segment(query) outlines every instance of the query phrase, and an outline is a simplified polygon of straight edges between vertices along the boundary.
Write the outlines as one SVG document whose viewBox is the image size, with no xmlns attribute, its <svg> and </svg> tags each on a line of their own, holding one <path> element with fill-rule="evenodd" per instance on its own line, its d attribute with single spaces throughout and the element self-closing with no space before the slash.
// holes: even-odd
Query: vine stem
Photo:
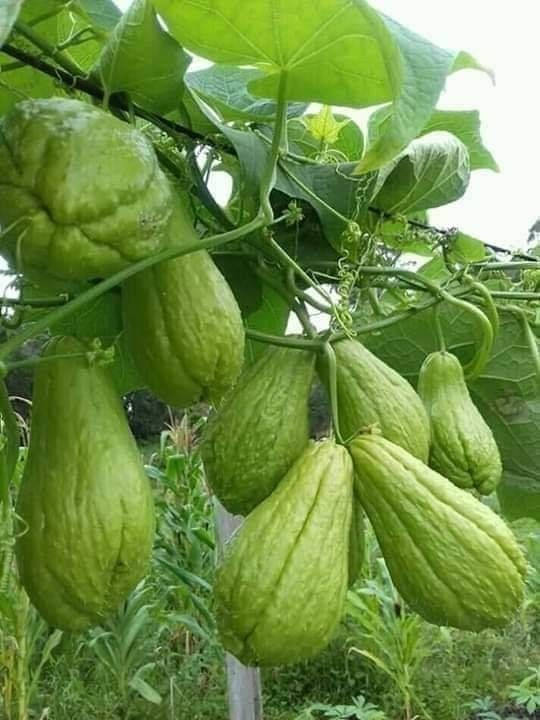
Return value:
<svg viewBox="0 0 540 720">
<path fill-rule="evenodd" d="M 328 364 L 328 372 L 329 394 L 331 409 L 332 423 L 336 439 L 339 444 L 344 445 L 343 438 L 340 431 L 338 405 L 337 374 L 337 365 L 335 352 L 330 342 L 326 341 L 323 346 L 323 350 Z"/>
<path fill-rule="evenodd" d="M 538 341 L 528 321 L 526 314 L 523 309 L 512 305 L 508 304 L 503 306 L 505 310 L 514 313 L 520 320 L 524 331 L 526 340 L 533 359 L 537 378 L 537 382 L 540 381 L 540 352 L 538 348 Z"/>
<path fill-rule="evenodd" d="M 266 225 L 266 220 L 262 215 L 258 216 L 242 227 L 187 244 L 183 247 L 174 247 L 133 264 L 115 274 L 82 293 L 72 300 L 29 325 L 0 345 L 0 360 L 4 360 L 13 352 L 28 340 L 68 317 L 88 303 L 138 273 L 161 262 L 183 256 L 204 249 L 208 250 L 244 236 L 257 230 Z M 285 220 L 284 216 L 275 222 Z"/>
<path fill-rule="evenodd" d="M 246 331 L 246 336 L 255 341 L 292 348 L 308 350 L 319 350 L 323 347 L 324 343 L 322 340 L 314 339 L 305 339 L 292 336 L 277 336 L 271 335 L 258 331 L 247 328 Z"/>
<path fill-rule="evenodd" d="M 275 184 L 278 161 L 282 150 L 282 141 L 285 145 L 285 152 L 287 141 L 287 126 L 286 128 L 288 106 L 286 94 L 288 77 L 288 73 L 282 69 L 280 74 L 279 81 L 275 124 L 270 153 L 267 164 L 262 177 L 260 188 L 260 207 L 263 215 L 269 223 L 273 221 L 273 210 L 270 203 L 270 193 Z"/>
<path fill-rule="evenodd" d="M 310 197 L 340 220 L 347 224 L 351 223 L 350 219 L 343 215 L 317 195 L 316 193 L 298 178 L 294 174 L 284 163 L 280 162 L 279 166 L 283 173 Z"/>
<path fill-rule="evenodd" d="M 69 73 L 76 76 L 84 76 L 85 73 L 81 67 L 70 58 L 49 42 L 33 30 L 29 25 L 19 19 L 15 24 L 14 30 L 31 42 L 36 47 L 49 57 L 54 60 Z"/>
<path fill-rule="evenodd" d="M 325 301 L 329 303 L 332 309 L 334 309 L 334 305 L 328 293 L 325 291 L 316 283 L 312 279 L 280 245 L 274 238 L 270 237 L 268 240 L 268 245 L 276 256 L 288 267 L 293 268 L 296 274 L 301 278 L 321 296 Z"/>
</svg>

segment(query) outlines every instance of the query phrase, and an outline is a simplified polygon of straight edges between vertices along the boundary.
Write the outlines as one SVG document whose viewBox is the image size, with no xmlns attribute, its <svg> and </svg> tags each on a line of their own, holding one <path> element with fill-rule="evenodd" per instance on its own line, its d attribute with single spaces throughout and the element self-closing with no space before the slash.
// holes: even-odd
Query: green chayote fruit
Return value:
<svg viewBox="0 0 540 720">
<path fill-rule="evenodd" d="M 219 410 L 209 421 L 205 429 L 201 449 L 207 478 L 212 489 L 223 505 L 232 513 L 245 515 L 270 494 L 309 442 L 308 400 L 314 371 L 315 355 L 308 351 L 273 346 L 267 348 L 254 364 L 244 370 L 232 392 L 227 396 Z"/>
<path fill-rule="evenodd" d="M 18 271 L 70 280 L 80 280 L 110 275 L 136 261 L 159 252 L 168 245 L 170 216 L 173 196 L 170 184 L 160 168 L 151 142 L 137 129 L 95 106 L 75 99 L 50 98 L 21 101 L 4 117 L 0 126 L 0 227 L 8 230 L 1 240 L 0 250 Z"/>
<path fill-rule="evenodd" d="M 509 622 L 518 609 L 523 599 L 526 561 L 511 531 L 500 517 L 469 493 L 456 487 L 445 478 L 400 447 L 377 435 L 365 435 L 355 439 L 349 447 L 355 467 L 355 490 L 373 526 L 390 573 L 397 589 L 413 610 L 430 622 L 473 631 L 502 626 Z"/>
<path fill-rule="evenodd" d="M 341 617 L 348 583 L 348 553 L 352 497 L 352 463 L 346 450 L 329 440 L 310 444 L 275 490 L 250 514 L 226 547 L 224 557 L 218 569 L 214 586 L 218 627 L 224 647 L 246 665 L 276 665 L 296 662 L 315 654 L 328 644 Z"/>
<path fill-rule="evenodd" d="M 165 403 L 178 407 L 185 407 L 200 399 L 216 402 L 231 388 L 240 373 L 244 359 L 244 329 L 240 310 L 229 286 L 206 251 L 200 251 L 160 263 L 131 277 L 123 284 L 122 293 L 123 318 L 127 344 L 138 372 L 151 390 Z M 175 203 L 171 227 L 171 239 L 180 245 L 198 241 L 187 210 L 179 197 Z"/>
<path fill-rule="evenodd" d="M 424 403 L 431 421 L 432 441 L 429 465 L 442 474 L 460 488 L 474 488 L 483 494 L 490 494 L 499 483 L 502 475 L 502 462 L 492 431 L 484 420 L 471 399 L 464 376 L 463 369 L 457 357 L 447 352 L 436 352 L 429 355 L 421 367 L 418 383 L 418 392 Z"/>
<path fill-rule="evenodd" d="M 337 396 L 341 436 L 347 441 L 370 426 L 377 426 L 384 437 L 404 448 L 423 461 L 427 461 L 429 452 L 430 432 L 429 420 L 421 400 L 411 385 L 394 370 L 374 355 L 357 340 L 346 339 L 333 344 L 336 357 L 337 369 Z M 323 377 L 327 378 L 327 370 L 323 362 L 319 368 Z"/>
<path fill-rule="evenodd" d="M 102 621 L 112 612 L 147 572 L 153 540 L 154 520 L 152 496 L 137 447 L 128 427 L 121 401 L 106 368 L 89 364 L 84 356 L 49 361 L 38 365 L 35 376 L 30 444 L 16 509 L 22 520 L 16 547 L 18 564 L 22 582 L 32 602 L 49 624 L 67 630 L 79 630 Z M 64 337 L 53 340 L 46 348 L 46 357 L 85 352 L 85 345 L 72 338 Z"/>
</svg>

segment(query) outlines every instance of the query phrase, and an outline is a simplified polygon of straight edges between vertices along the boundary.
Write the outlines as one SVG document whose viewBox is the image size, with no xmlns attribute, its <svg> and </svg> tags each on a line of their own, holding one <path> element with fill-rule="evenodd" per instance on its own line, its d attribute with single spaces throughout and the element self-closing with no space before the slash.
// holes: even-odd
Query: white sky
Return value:
<svg viewBox="0 0 540 720">
<path fill-rule="evenodd" d="M 494 155 L 502 171 L 498 174 L 488 171 L 475 171 L 468 191 L 464 199 L 431 212 L 431 222 L 443 226 L 454 226 L 485 241 L 507 247 L 523 247 L 526 242 L 528 229 L 540 214 L 540 198 L 537 189 L 540 185 L 540 92 L 539 88 L 540 64 L 540 0 L 516 0 L 512 3 L 463 0 L 452 0 L 451 4 L 439 0 L 372 0 L 372 5 L 442 47 L 471 52 L 481 63 L 495 70 L 496 86 L 483 72 L 463 71 L 450 76 L 439 106 L 448 109 L 479 109 L 481 114 L 484 142 Z M 129 0 L 116 0 L 121 8 L 129 6 Z"/>
</svg>

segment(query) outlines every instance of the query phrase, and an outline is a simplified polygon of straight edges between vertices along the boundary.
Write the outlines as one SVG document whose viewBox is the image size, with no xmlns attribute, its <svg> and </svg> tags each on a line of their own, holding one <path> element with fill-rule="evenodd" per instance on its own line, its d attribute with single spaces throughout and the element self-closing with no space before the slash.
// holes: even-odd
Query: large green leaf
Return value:
<svg viewBox="0 0 540 720">
<path fill-rule="evenodd" d="M 247 65 L 263 68 L 267 77 L 253 81 L 251 88 L 258 96 L 275 98 L 280 71 L 288 70 L 288 99 L 303 101 L 318 100 L 327 104 L 351 105 L 361 107 L 380 103 L 393 98 L 392 86 L 388 76 L 387 64 L 394 65 L 400 61 L 391 36 L 379 15 L 364 0 L 321 0 L 315 4 L 310 0 L 298 0 L 292 3 L 287 0 L 252 0 L 247 7 L 243 0 L 201 0 L 197 3 L 179 2 L 175 0 L 155 0 L 154 4 L 175 37 L 188 49 L 215 62 L 243 66 Z"/>
<path fill-rule="evenodd" d="M 502 315 L 500 331 L 495 343 L 491 359 L 481 376 L 470 385 L 471 395 L 493 432 L 502 455 L 505 475 L 502 493 L 510 492 L 511 485 L 523 485 L 523 478 L 527 479 L 528 492 L 537 485 L 540 494 L 540 394 L 533 360 L 530 354 L 521 323 L 512 315 L 506 313 Z M 419 369 L 426 355 L 437 349 L 437 337 L 433 311 L 426 311 L 377 333 L 361 338 L 371 350 L 415 384 Z M 477 330 L 470 315 L 460 309 L 444 308 L 441 317 L 448 349 L 465 360 L 471 357 Z M 525 506 L 522 514 L 527 514 Z M 515 480 L 521 478 L 520 484 Z"/>
<path fill-rule="evenodd" d="M 3 4 L 0 7 L 0 46 L 5 42 L 17 17 L 22 5 L 22 0 L 4 0 Z"/>
<path fill-rule="evenodd" d="M 103 87 L 109 93 L 122 92 L 128 93 L 134 101 L 146 108 L 159 113 L 166 113 L 178 107 L 184 91 L 183 77 L 191 59 L 171 36 L 162 29 L 150 0 L 135 0 L 115 28 L 100 55 L 93 72 L 100 80 Z"/>
<path fill-rule="evenodd" d="M 228 121 L 236 120 L 269 121 L 274 119 L 276 110 L 276 102 L 255 97 L 248 89 L 248 84 L 255 79 L 264 76 L 263 72 L 253 68 L 238 68 L 234 66 L 216 64 L 206 69 L 189 73 L 185 77 L 186 84 L 220 113 L 223 120 Z M 305 103 L 290 103 L 288 111 L 290 117 L 302 114 L 307 107 Z"/>
<path fill-rule="evenodd" d="M 454 201 L 461 197 L 467 189 L 470 177 L 469 155 L 465 146 L 458 138 L 446 132 L 435 132 L 424 136 L 411 142 L 407 149 L 393 162 L 388 170 L 384 168 L 380 175 L 386 178 L 374 201 L 375 206 L 392 214 L 406 214 L 438 207 Z"/>
<path fill-rule="evenodd" d="M 299 0 L 293 4 L 286 0 L 251 0 L 248 13 L 244 0 L 201 0 L 195 4 L 173 0 L 155 0 L 156 7 L 177 39 L 187 48 L 218 63 L 255 66 L 265 70 L 265 77 L 252 81 L 249 87 L 252 92 L 263 97 L 275 98 L 283 71 L 287 76 L 285 94 L 289 100 L 321 102 L 330 105 L 366 107 L 393 100 L 393 114 L 384 136 L 370 148 L 359 166 L 359 172 L 376 169 L 394 157 L 415 137 L 429 119 L 449 73 L 456 69 L 479 66 L 469 55 L 446 52 L 373 10 L 365 0 Z"/>
<path fill-rule="evenodd" d="M 422 130 L 418 135 L 423 135 L 436 131 L 444 131 L 452 133 L 463 142 L 469 153 L 471 170 L 484 169 L 499 170 L 497 163 L 488 149 L 484 146 L 481 135 L 481 128 L 480 115 L 478 111 L 461 111 L 435 110 Z M 368 126 L 368 135 L 370 143 L 374 143 L 383 132 L 392 115 L 392 106 L 383 106 L 370 115 Z"/>
<path fill-rule="evenodd" d="M 444 85 L 447 75 L 457 70 L 469 68 L 483 70 L 473 57 L 465 53 L 454 53 L 441 49 L 384 15 L 385 21 L 399 49 L 400 61 L 393 82 L 395 89 L 391 116 L 377 138 L 368 144 L 368 148 L 358 168 L 358 172 L 364 172 L 380 167 L 391 160 L 414 138 L 419 134 L 432 114 Z"/>
</svg>

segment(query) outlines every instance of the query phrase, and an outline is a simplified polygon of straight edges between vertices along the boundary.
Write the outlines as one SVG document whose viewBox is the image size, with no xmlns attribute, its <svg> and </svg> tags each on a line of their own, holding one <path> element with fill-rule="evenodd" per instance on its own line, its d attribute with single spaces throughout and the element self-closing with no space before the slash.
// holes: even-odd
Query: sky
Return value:
<svg viewBox="0 0 540 720">
<path fill-rule="evenodd" d="M 489 243 L 515 249 L 525 247 L 529 228 L 540 215 L 540 91 L 538 79 L 540 74 L 540 2 L 536 0 L 515 0 L 512 4 L 465 0 L 454 0 L 450 3 L 434 0 L 372 0 L 372 5 L 439 46 L 454 50 L 466 50 L 495 72 L 495 86 L 486 74 L 469 70 L 458 72 L 448 78 L 446 90 L 441 97 L 439 107 L 446 109 L 479 109 L 481 116 L 484 142 L 494 155 L 501 169 L 500 174 L 489 171 L 475 171 L 465 198 L 432 212 L 430 218 L 433 225 L 458 228 Z M 214 187 L 218 199 L 227 191 L 219 179 Z M 364 122 L 365 113 L 351 113 L 360 123 Z M 116 0 L 121 8 L 129 6 L 129 0 Z"/>
</svg>

